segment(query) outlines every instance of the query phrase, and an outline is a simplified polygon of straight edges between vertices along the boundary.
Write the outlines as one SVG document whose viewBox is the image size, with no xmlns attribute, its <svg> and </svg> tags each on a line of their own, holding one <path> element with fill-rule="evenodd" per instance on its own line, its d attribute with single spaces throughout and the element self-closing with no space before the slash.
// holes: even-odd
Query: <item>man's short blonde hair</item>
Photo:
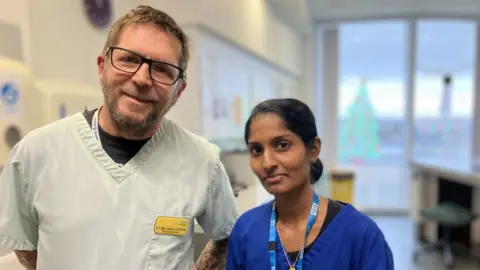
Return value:
<svg viewBox="0 0 480 270">
<path fill-rule="evenodd" d="M 151 23 L 160 27 L 164 30 L 174 35 L 180 42 L 182 50 L 179 61 L 180 67 L 185 70 L 188 64 L 189 56 L 188 38 L 184 31 L 179 27 L 174 19 L 164 12 L 145 5 L 139 5 L 115 21 L 111 27 L 103 51 L 105 54 L 109 46 L 115 46 L 118 42 L 125 26 L 136 24 Z"/>
</svg>

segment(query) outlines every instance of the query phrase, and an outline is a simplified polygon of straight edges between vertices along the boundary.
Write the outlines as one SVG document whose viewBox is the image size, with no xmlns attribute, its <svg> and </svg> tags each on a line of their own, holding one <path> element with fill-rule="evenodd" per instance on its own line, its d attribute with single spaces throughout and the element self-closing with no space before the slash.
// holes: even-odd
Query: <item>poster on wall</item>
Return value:
<svg viewBox="0 0 480 270">
<path fill-rule="evenodd" d="M 202 102 L 203 108 L 203 126 L 204 136 L 212 140 L 233 140 L 242 138 L 246 119 L 249 112 L 248 107 L 248 79 L 244 71 L 246 67 L 239 65 L 232 67 L 228 61 L 210 56 L 206 56 L 201 59 Z"/>
<path fill-rule="evenodd" d="M 21 97 L 22 99 L 21 90 L 21 84 L 18 75 L 12 74 L 0 74 L 0 113 L 3 118 L 13 119 L 17 119 L 21 118 Z"/>
</svg>

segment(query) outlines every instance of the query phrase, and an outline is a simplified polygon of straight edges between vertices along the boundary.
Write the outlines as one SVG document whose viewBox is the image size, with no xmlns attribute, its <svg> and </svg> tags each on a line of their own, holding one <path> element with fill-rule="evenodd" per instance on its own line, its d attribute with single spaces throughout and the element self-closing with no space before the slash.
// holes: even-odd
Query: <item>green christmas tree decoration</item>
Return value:
<svg viewBox="0 0 480 270">
<path fill-rule="evenodd" d="M 373 106 L 370 101 L 367 88 L 366 83 L 362 83 L 358 93 L 352 104 L 349 105 L 346 116 L 342 121 L 342 126 L 340 132 L 339 149 L 340 157 L 344 160 L 346 159 L 355 163 L 360 163 L 366 160 L 371 160 L 379 157 L 379 150 L 378 123 Z"/>
</svg>

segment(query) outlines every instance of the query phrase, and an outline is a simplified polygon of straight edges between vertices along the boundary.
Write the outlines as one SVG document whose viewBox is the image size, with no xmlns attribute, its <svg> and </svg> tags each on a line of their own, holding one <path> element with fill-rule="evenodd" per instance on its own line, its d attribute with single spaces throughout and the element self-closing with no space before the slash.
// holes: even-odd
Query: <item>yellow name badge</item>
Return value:
<svg viewBox="0 0 480 270">
<path fill-rule="evenodd" d="M 165 235 L 171 235 L 182 236 L 187 234 L 189 228 L 190 220 L 186 218 L 166 217 L 157 217 L 155 221 L 154 231 L 156 234 Z"/>
</svg>

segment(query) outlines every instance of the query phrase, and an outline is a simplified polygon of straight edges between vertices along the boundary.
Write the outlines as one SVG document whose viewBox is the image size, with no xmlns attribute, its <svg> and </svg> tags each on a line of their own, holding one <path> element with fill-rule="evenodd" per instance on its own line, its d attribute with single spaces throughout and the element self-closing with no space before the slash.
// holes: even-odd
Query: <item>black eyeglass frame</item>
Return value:
<svg viewBox="0 0 480 270">
<path fill-rule="evenodd" d="M 145 57 L 137 53 L 127 49 L 115 46 L 109 46 L 107 51 L 106 54 L 110 54 L 110 61 L 113 67 L 123 72 L 134 74 L 137 72 L 144 63 L 148 63 L 147 64 L 149 68 L 149 73 L 150 77 L 152 80 L 161 84 L 168 85 L 174 85 L 180 78 L 185 79 L 185 70 L 177 66 L 166 62 L 160 61 L 156 61 Z M 113 62 L 113 52 L 115 49 L 122 50 L 133 54 L 137 56 L 141 59 L 141 61 L 136 70 L 132 72 L 130 71 L 126 71 L 115 66 Z M 158 63 L 166 65 L 174 68 L 178 70 L 179 72 L 177 77 L 173 82 L 169 84 L 170 83 L 161 82 L 154 79 L 153 78 L 151 72 L 151 68 L 153 63 Z"/>
</svg>

